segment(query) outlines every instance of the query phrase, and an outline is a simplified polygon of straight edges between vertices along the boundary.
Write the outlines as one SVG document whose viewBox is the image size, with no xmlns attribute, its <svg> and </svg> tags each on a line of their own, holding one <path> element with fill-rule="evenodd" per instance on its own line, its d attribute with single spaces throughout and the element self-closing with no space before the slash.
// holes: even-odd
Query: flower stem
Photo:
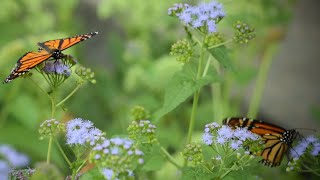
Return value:
<svg viewBox="0 0 320 180">
<path fill-rule="evenodd" d="M 167 160 L 179 169 L 183 168 L 176 162 L 175 161 L 173 157 L 167 152 L 165 148 L 161 146 L 160 149 L 162 153 L 163 153 Z"/>
<path fill-rule="evenodd" d="M 52 110 L 51 114 L 51 118 L 54 119 L 56 107 L 55 106 L 55 98 L 56 94 L 55 89 L 54 87 L 52 90 L 51 104 L 52 108 L 51 110 Z M 51 153 L 52 146 L 53 136 L 50 136 L 49 141 L 47 155 L 47 161 L 48 165 L 50 163 Z"/>
<path fill-rule="evenodd" d="M 72 180 L 75 180 L 76 176 L 77 173 L 75 169 L 73 169 L 72 172 Z"/>
<path fill-rule="evenodd" d="M 197 106 L 198 105 L 198 101 L 200 93 L 200 89 L 194 93 L 193 102 L 192 110 L 189 124 L 189 128 L 187 138 L 187 144 L 191 142 L 192 132 L 193 131 L 195 118 Z M 201 51 L 199 61 L 197 73 L 197 78 L 198 80 L 201 76 L 202 63 L 204 51 L 204 49 L 202 46 Z"/>
<path fill-rule="evenodd" d="M 82 164 L 77 168 L 76 173 L 78 173 L 81 169 L 87 162 L 89 160 L 85 159 L 87 160 L 84 160 Z"/>
<path fill-rule="evenodd" d="M 248 117 L 252 118 L 256 118 L 258 111 L 261 99 L 265 85 L 268 75 L 269 70 L 272 63 L 273 56 L 276 50 L 278 49 L 276 44 L 270 44 L 265 50 L 262 55 L 262 60 L 259 71 L 256 83 L 254 93 L 253 91 L 253 96 L 249 106 L 248 115 Z"/>
<path fill-rule="evenodd" d="M 62 155 L 68 164 L 70 168 L 72 166 L 71 162 L 70 162 L 62 148 L 57 140 L 58 139 L 55 139 L 55 143 L 60 151 Z"/>
<path fill-rule="evenodd" d="M 46 161 L 49 165 L 50 163 L 51 154 L 52 142 L 53 138 L 54 137 L 50 136 L 49 141 L 47 155 L 47 161 Z"/>
<path fill-rule="evenodd" d="M 197 105 L 198 107 L 198 102 L 200 94 L 200 89 L 194 93 L 192 109 L 189 125 L 189 127 L 187 137 L 187 144 L 191 143 L 192 138 L 192 134 L 194 127 L 196 113 Z M 200 54 L 198 67 L 197 74 L 197 80 L 201 77 L 202 63 L 204 54 L 204 50 L 205 50 L 203 46 L 201 46 L 201 49 Z M 188 161 L 185 160 L 184 165 L 185 166 L 187 166 Z"/>
<path fill-rule="evenodd" d="M 235 170 L 238 165 L 235 163 L 231 166 L 233 167 L 231 167 L 223 174 L 218 178 L 221 179 L 222 179 L 227 175 L 234 170 Z M 244 158 L 248 158 L 246 156 L 242 156 L 238 161 L 239 162 L 243 160 Z"/>
<path fill-rule="evenodd" d="M 58 107 L 64 103 L 66 101 L 80 88 L 83 83 L 79 83 L 71 93 L 58 103 L 57 102 L 56 107 Z"/>
<path fill-rule="evenodd" d="M 215 45 L 213 46 L 208 47 L 208 49 L 211 49 L 216 48 L 220 46 L 224 45 L 228 43 L 230 43 L 234 40 L 233 39 L 229 39 L 229 40 L 223 42 Z"/>
<path fill-rule="evenodd" d="M 54 119 L 56 107 L 55 103 L 56 97 L 55 98 L 56 94 L 56 91 L 54 87 L 52 90 L 51 108 L 52 112 L 51 110 L 51 118 Z"/>
</svg>

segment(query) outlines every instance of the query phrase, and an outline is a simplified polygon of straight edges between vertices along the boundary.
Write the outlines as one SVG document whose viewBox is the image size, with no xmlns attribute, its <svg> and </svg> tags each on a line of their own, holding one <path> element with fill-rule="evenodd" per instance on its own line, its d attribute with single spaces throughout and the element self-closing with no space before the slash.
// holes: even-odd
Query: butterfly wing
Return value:
<svg viewBox="0 0 320 180">
<path fill-rule="evenodd" d="M 281 135 L 277 134 L 267 134 L 262 136 L 262 137 L 265 141 L 265 147 L 263 151 L 261 152 L 260 157 L 261 155 L 263 159 L 260 162 L 265 165 L 270 167 L 279 166 L 288 148 L 288 144 L 284 143 L 280 140 L 282 137 Z"/>
<path fill-rule="evenodd" d="M 38 52 L 28 52 L 25 54 L 17 61 L 16 66 L 11 72 L 9 76 L 5 79 L 3 83 L 7 83 L 20 76 L 24 74 L 37 65 L 44 61 L 48 59 L 53 55 L 51 53 L 50 55 L 47 51 L 41 50 Z"/>
<path fill-rule="evenodd" d="M 256 155 L 260 156 L 264 159 L 260 161 L 260 162 L 267 166 L 273 167 L 280 165 L 285 153 L 286 153 L 288 148 L 289 148 L 296 137 L 298 133 L 294 130 L 287 130 L 279 126 L 261 121 L 257 120 L 253 120 L 248 118 L 243 118 L 231 117 L 233 118 L 228 118 L 223 121 L 223 124 L 230 126 L 232 128 L 240 127 L 241 128 L 246 128 L 253 133 L 261 136 L 264 141 L 264 145 L 265 147 L 262 152 Z"/>
<path fill-rule="evenodd" d="M 98 34 L 98 32 L 92 32 L 90 33 L 79 35 L 72 37 L 61 39 L 45 41 L 46 42 L 39 42 L 38 45 L 39 47 L 45 50 L 50 53 L 51 53 L 56 50 L 62 51 L 82 41 L 89 39 L 94 36 Z"/>
</svg>

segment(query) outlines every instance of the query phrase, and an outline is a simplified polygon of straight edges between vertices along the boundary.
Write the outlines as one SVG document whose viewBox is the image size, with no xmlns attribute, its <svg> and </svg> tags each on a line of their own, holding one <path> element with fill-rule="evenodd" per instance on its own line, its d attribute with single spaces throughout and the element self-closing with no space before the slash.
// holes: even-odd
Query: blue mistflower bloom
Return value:
<svg viewBox="0 0 320 180">
<path fill-rule="evenodd" d="M 214 143 L 222 145 L 226 145 L 235 150 L 237 150 L 242 147 L 245 141 L 255 141 L 259 140 L 259 136 L 244 128 L 231 129 L 230 127 L 226 125 L 222 125 L 222 126 L 216 123 L 211 123 L 205 125 L 204 133 L 202 137 L 204 143 L 210 146 Z"/>
<path fill-rule="evenodd" d="M 222 145 L 225 144 L 226 140 L 225 138 L 221 137 L 217 137 L 216 142 L 217 143 Z"/>
<path fill-rule="evenodd" d="M 8 145 L 0 145 L 0 156 L 4 157 L 9 163 L 14 168 L 27 166 L 29 163 L 29 158 L 27 156 L 16 151 L 15 149 Z"/>
<path fill-rule="evenodd" d="M 292 158 L 298 159 L 307 152 L 309 152 L 306 150 L 310 149 L 310 153 L 312 156 L 316 156 L 319 155 L 320 149 L 320 139 L 317 138 L 313 136 L 308 136 L 308 137 L 301 140 L 296 146 L 291 149 L 290 150 L 290 154 Z"/>
<path fill-rule="evenodd" d="M 296 146 L 290 149 L 290 155 L 292 158 L 289 162 L 286 171 L 299 171 L 303 172 L 305 168 L 306 169 L 310 169 L 310 172 L 316 175 L 320 174 L 319 173 L 319 169 L 320 161 L 319 162 L 320 155 L 319 157 L 320 149 L 320 139 L 312 135 L 307 137 L 300 140 Z"/>
<path fill-rule="evenodd" d="M 186 5 L 182 6 L 183 5 L 175 6 L 173 7 L 168 9 L 169 15 L 176 13 L 176 15 L 183 23 L 191 25 L 194 28 L 198 28 L 205 27 L 206 31 L 210 33 L 216 32 L 216 25 L 225 15 L 222 4 L 219 3 L 215 1 L 210 1 L 212 2 L 204 3 L 200 3 L 199 5 L 195 6 Z"/>
<path fill-rule="evenodd" d="M 143 164 L 144 163 L 144 159 L 140 158 L 138 160 L 139 164 Z"/>
<path fill-rule="evenodd" d="M 134 142 L 130 139 L 126 138 L 114 137 L 115 138 L 107 139 L 100 141 L 94 146 L 90 154 L 90 162 L 94 163 L 101 168 L 104 175 L 106 179 L 125 179 L 129 176 L 134 176 L 133 171 L 136 167 L 138 165 L 143 163 L 143 158 L 144 153 L 136 147 Z"/>
<path fill-rule="evenodd" d="M 117 138 L 112 138 L 110 141 L 116 145 L 121 145 L 125 142 L 124 141 L 122 138 L 116 137 Z"/>
<path fill-rule="evenodd" d="M 49 61 L 45 63 L 45 65 L 42 70 L 46 73 L 48 74 L 52 74 L 63 75 L 67 77 L 69 77 L 71 75 L 71 71 L 70 66 L 65 64 L 60 60 L 55 60 L 57 61 Z"/>
<path fill-rule="evenodd" d="M 49 61 L 45 63 L 45 65 L 42 70 L 46 73 L 48 74 L 56 72 L 55 71 L 55 67 L 54 62 L 50 61 Z"/>
<path fill-rule="evenodd" d="M 104 168 L 103 170 L 102 168 L 102 172 L 104 176 L 107 180 L 109 180 L 113 179 L 114 174 L 115 174 L 113 170 L 108 168 Z"/>
<path fill-rule="evenodd" d="M 202 137 L 203 140 L 205 144 L 210 145 L 213 143 L 213 136 L 212 135 L 208 133 L 204 133 Z"/>
<path fill-rule="evenodd" d="M 97 160 L 101 158 L 101 155 L 100 154 L 96 154 L 95 156 L 95 160 L 96 158 Z"/>
<path fill-rule="evenodd" d="M 114 155 L 118 155 L 119 153 L 119 148 L 117 147 L 113 147 L 111 150 L 111 154 Z"/>
<path fill-rule="evenodd" d="M 11 168 L 7 162 L 2 160 L 0 160 L 0 179 L 8 179 L 8 174 L 11 170 Z"/>
<path fill-rule="evenodd" d="M 231 145 L 230 145 L 232 149 L 236 150 L 240 148 L 242 146 L 243 142 L 239 140 L 237 141 L 232 141 Z"/>
<path fill-rule="evenodd" d="M 68 122 L 66 127 L 66 134 L 67 144 L 72 145 L 84 145 L 87 143 L 91 144 L 89 145 L 94 145 L 96 141 L 100 139 L 104 139 L 103 134 L 100 130 L 95 127 L 94 127 L 92 122 L 88 120 L 82 120 L 81 118 L 77 118 Z"/>
<path fill-rule="evenodd" d="M 290 155 L 294 158 L 298 158 L 304 154 L 307 149 L 308 145 L 309 147 L 310 142 L 309 142 L 305 139 L 304 139 L 300 141 L 298 145 L 291 149 L 290 150 Z"/>
<path fill-rule="evenodd" d="M 313 144 L 313 148 L 311 152 L 312 155 L 315 156 L 319 155 L 320 149 L 320 142 L 317 142 Z"/>
</svg>

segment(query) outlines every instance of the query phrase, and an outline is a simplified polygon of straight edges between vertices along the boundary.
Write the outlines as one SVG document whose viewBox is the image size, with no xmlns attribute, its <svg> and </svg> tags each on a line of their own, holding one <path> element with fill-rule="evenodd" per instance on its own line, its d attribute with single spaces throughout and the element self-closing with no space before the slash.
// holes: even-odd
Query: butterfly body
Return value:
<svg viewBox="0 0 320 180">
<path fill-rule="evenodd" d="M 29 71 L 36 66 L 41 63 L 51 58 L 56 60 L 64 58 L 66 55 L 63 54 L 62 51 L 80 42 L 88 39 L 98 34 L 98 32 L 92 32 L 90 33 L 84 34 L 62 39 L 51 40 L 43 42 L 39 42 L 38 44 L 39 48 L 38 47 L 38 52 L 28 52 L 21 57 L 19 59 L 16 64 L 15 68 L 11 71 L 10 75 L 5 79 L 3 83 L 7 83 Z"/>
<path fill-rule="evenodd" d="M 287 130 L 279 126 L 269 123 L 264 122 L 259 120 L 255 120 L 247 118 L 241 118 L 234 117 L 223 120 L 223 124 L 227 125 L 233 128 L 239 127 L 242 128 L 246 128 L 253 133 L 260 135 L 264 142 L 264 148 L 261 153 L 257 154 L 263 158 L 260 162 L 265 165 L 270 167 L 279 166 L 282 160 L 288 149 L 291 145 L 295 139 L 298 133 L 296 130 Z"/>
</svg>

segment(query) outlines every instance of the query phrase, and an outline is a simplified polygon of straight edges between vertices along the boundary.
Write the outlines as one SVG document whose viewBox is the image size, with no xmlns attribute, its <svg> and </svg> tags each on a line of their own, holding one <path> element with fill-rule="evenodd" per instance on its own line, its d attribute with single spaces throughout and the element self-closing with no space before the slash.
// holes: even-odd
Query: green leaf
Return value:
<svg viewBox="0 0 320 180">
<path fill-rule="evenodd" d="M 101 173 L 97 167 L 94 168 L 88 172 L 82 175 L 81 174 L 80 180 L 85 180 L 100 179 L 104 179 L 103 175 Z"/>
<path fill-rule="evenodd" d="M 212 173 L 205 169 L 200 167 L 187 167 L 182 170 L 183 171 L 181 179 L 188 180 L 209 180 L 214 179 L 217 175 Z"/>
<path fill-rule="evenodd" d="M 205 76 L 197 80 L 194 80 L 190 73 L 189 69 L 185 66 L 182 70 L 175 73 L 172 78 L 169 82 L 165 90 L 165 95 L 163 107 L 154 114 L 153 119 L 156 121 L 160 119 L 163 116 L 174 109 L 188 98 L 195 92 L 201 88 L 202 87 L 210 83 L 214 82 L 218 82 L 220 79 L 213 69 L 209 69 L 209 73 Z"/>
<path fill-rule="evenodd" d="M 234 68 L 230 57 L 229 54 L 230 53 L 226 46 L 222 45 L 224 46 L 215 47 L 217 48 L 208 49 L 208 52 L 221 64 L 224 68 L 229 70 L 234 71 Z"/>
<path fill-rule="evenodd" d="M 159 154 L 157 154 L 149 158 L 144 165 L 142 169 L 142 170 L 147 171 L 155 171 L 161 169 L 161 168 L 163 165 L 165 161 L 165 159 Z"/>
<path fill-rule="evenodd" d="M 147 147 L 141 149 L 143 150 L 141 151 L 146 152 L 145 157 L 144 156 L 145 163 L 142 169 L 144 171 L 155 171 L 160 170 L 166 161 L 166 160 L 160 153 L 160 146 L 155 146 L 150 149 Z"/>
</svg>

